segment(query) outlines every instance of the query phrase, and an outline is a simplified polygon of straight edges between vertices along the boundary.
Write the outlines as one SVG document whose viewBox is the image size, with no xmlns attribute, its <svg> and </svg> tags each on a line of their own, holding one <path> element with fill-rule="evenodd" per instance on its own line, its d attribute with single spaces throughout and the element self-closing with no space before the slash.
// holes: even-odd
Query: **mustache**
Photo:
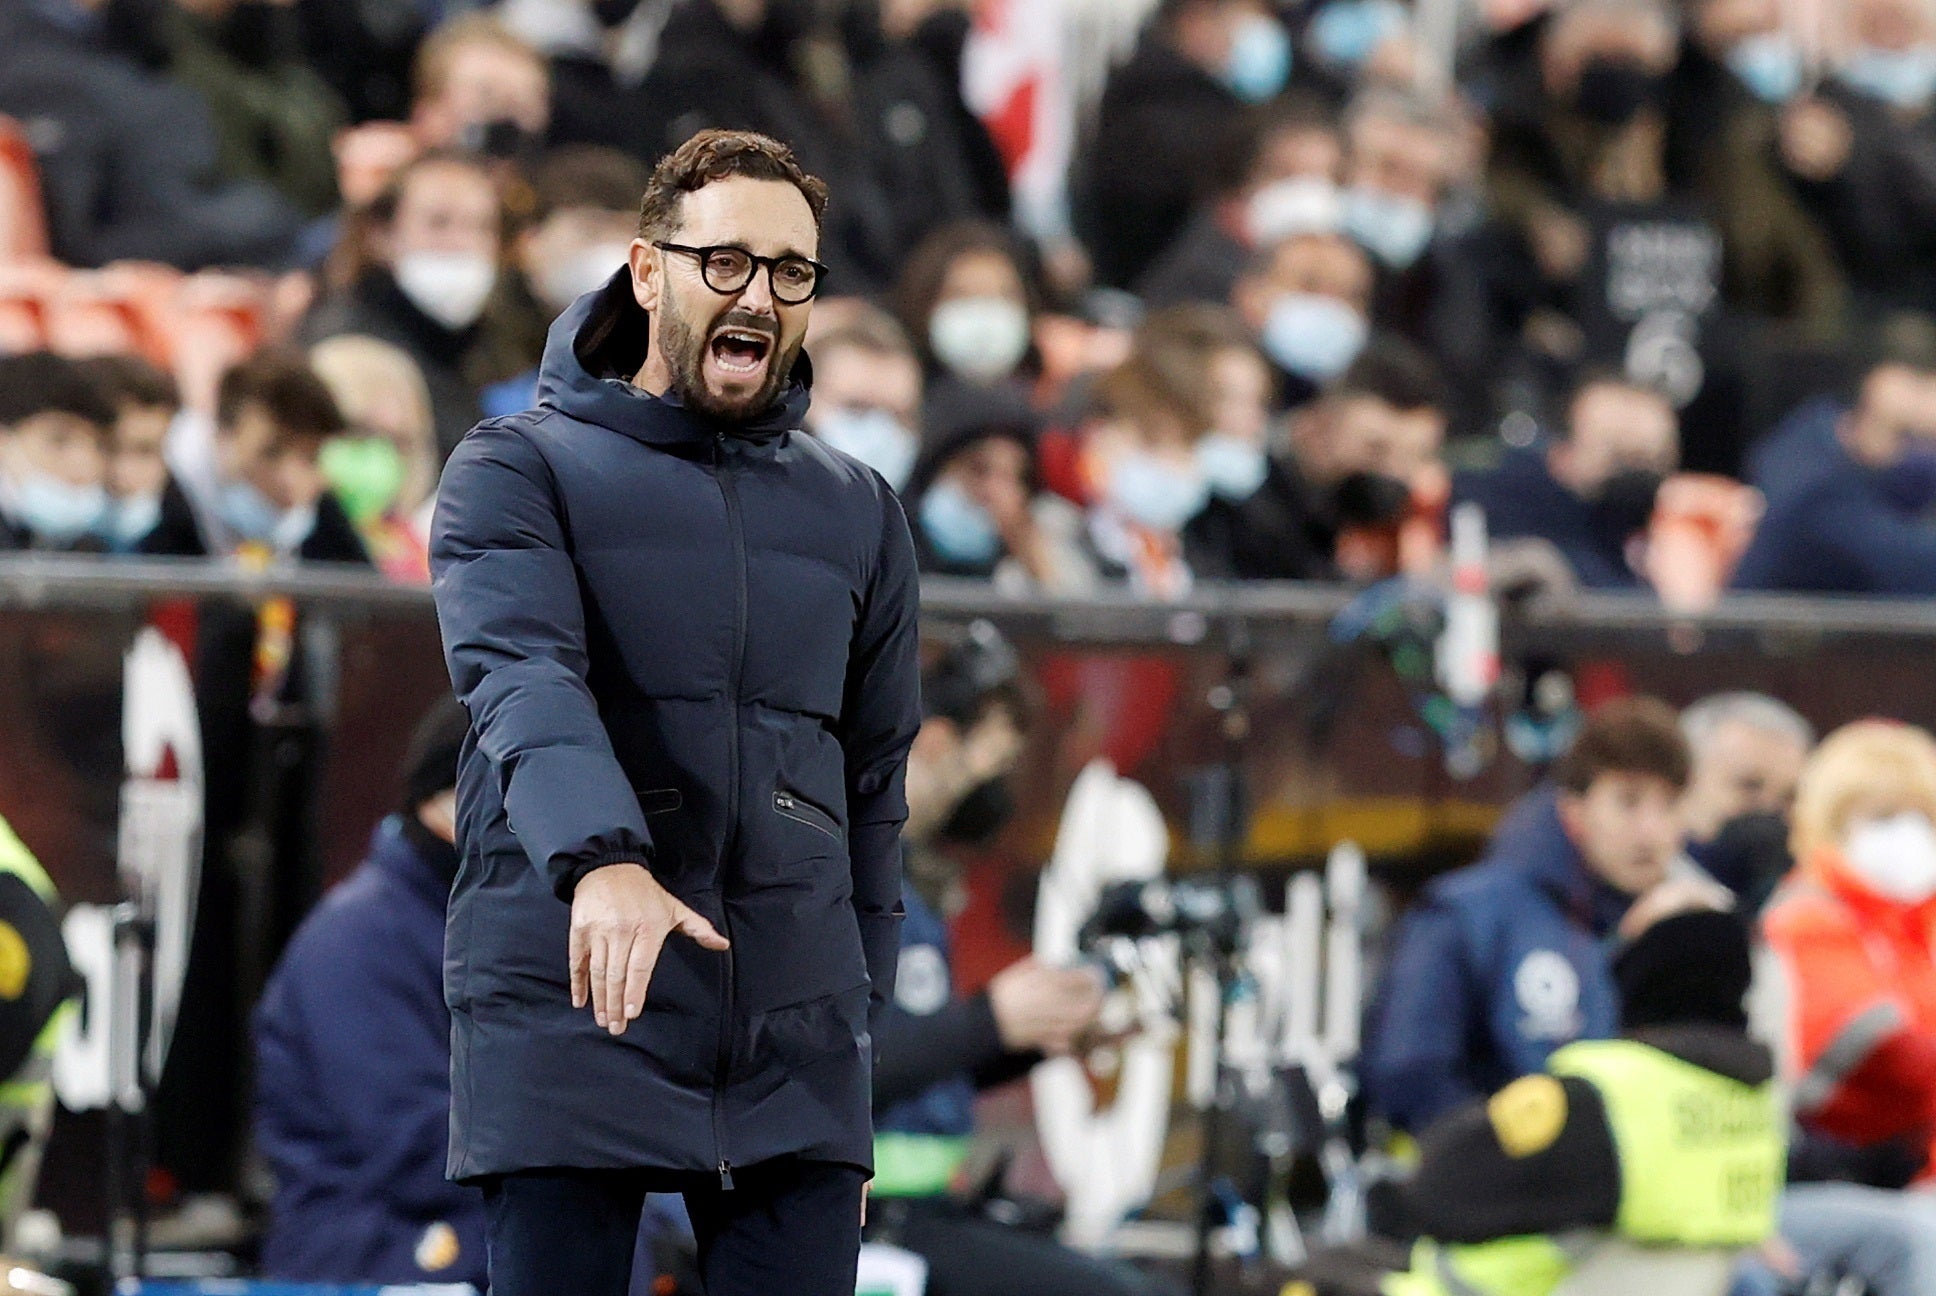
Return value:
<svg viewBox="0 0 1936 1296">
<path fill-rule="evenodd" d="M 762 315 L 735 308 L 729 311 L 717 320 L 709 336 L 715 335 L 724 329 L 736 328 L 762 332 L 777 340 L 780 324 L 774 316 Z"/>
</svg>

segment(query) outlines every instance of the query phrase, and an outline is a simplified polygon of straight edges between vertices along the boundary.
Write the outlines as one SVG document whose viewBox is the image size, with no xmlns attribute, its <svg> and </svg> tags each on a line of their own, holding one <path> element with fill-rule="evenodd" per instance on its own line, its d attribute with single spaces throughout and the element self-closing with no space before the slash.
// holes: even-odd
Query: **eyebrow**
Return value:
<svg viewBox="0 0 1936 1296">
<path fill-rule="evenodd" d="M 761 256 L 741 240 L 734 240 L 716 244 L 695 244 L 694 246 L 721 248 L 729 248 L 743 252 L 750 256 Z M 786 250 L 773 254 L 772 259 L 781 259 L 794 258 L 810 261 L 814 259 L 811 255 L 794 249 L 789 246 Z"/>
</svg>

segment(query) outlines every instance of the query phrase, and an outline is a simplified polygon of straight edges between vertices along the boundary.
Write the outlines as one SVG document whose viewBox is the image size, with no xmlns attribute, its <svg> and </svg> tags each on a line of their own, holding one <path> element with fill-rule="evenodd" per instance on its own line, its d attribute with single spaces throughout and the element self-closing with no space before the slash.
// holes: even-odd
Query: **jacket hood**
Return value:
<svg viewBox="0 0 1936 1296">
<path fill-rule="evenodd" d="M 770 440 L 801 427 L 810 401 L 811 364 L 802 350 L 785 389 L 770 408 L 751 419 L 737 422 L 718 420 L 685 407 L 676 392 L 654 397 L 630 382 L 645 361 L 650 319 L 632 295 L 629 269 L 621 268 L 600 288 L 577 299 L 550 327 L 539 373 L 538 405 L 658 445 L 705 441 L 719 434 L 757 441 Z"/>
</svg>

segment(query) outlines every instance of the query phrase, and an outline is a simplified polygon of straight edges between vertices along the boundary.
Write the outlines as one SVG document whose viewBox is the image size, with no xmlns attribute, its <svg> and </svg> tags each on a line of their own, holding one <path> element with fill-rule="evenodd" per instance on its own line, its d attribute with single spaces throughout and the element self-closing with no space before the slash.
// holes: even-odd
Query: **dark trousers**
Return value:
<svg viewBox="0 0 1936 1296">
<path fill-rule="evenodd" d="M 788 1158 L 733 1170 L 734 1189 L 723 1191 L 714 1175 L 673 1176 L 651 1171 L 546 1170 L 505 1175 L 486 1182 L 491 1296 L 627 1296 L 628 1290 L 649 1291 L 649 1274 L 633 1287 L 633 1256 L 647 1193 L 680 1191 L 694 1227 L 699 1271 L 707 1296 L 854 1296 L 860 1238 L 861 1192 L 866 1175 L 856 1167 Z"/>
</svg>

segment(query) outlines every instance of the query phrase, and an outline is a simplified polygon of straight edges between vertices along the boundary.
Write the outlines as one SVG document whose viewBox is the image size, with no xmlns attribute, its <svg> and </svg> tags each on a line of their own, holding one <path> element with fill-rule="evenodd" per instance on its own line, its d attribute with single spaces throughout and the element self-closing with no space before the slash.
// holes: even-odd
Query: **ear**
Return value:
<svg viewBox="0 0 1936 1296">
<path fill-rule="evenodd" d="M 630 245 L 629 263 L 631 268 L 635 300 L 639 306 L 649 314 L 656 311 L 664 288 L 663 271 L 663 253 L 643 238 L 635 238 Z"/>
</svg>

